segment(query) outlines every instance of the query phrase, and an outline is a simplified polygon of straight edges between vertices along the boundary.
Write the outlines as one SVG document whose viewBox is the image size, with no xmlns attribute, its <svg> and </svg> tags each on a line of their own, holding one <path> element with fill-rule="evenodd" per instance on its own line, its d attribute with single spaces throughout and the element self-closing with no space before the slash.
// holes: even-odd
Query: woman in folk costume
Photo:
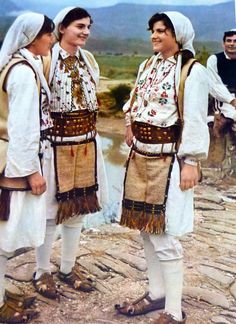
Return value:
<svg viewBox="0 0 236 324">
<path fill-rule="evenodd" d="M 37 247 L 43 243 L 45 232 L 45 197 L 46 183 L 41 171 L 39 154 L 40 144 L 40 131 L 43 113 L 41 106 L 42 100 L 49 101 L 49 89 L 43 74 L 43 68 L 41 56 L 48 56 L 53 41 L 54 22 L 42 14 L 32 13 L 26 13 L 18 17 L 11 26 L 5 37 L 0 53 L 0 98 L 1 102 L 0 117 L 0 140 L 1 158 L 0 193 L 0 322 L 21 323 L 29 320 L 39 313 L 34 310 L 27 309 L 35 300 L 30 297 L 26 298 L 22 295 L 13 295 L 4 289 L 7 258 L 13 255 L 15 250 L 24 247 Z M 44 116 L 45 121 L 48 116 Z"/>
<path fill-rule="evenodd" d="M 136 86 L 124 108 L 127 129 L 126 134 L 126 142 L 132 148 L 128 159 L 124 185 L 124 193 L 122 207 L 121 224 L 141 231 L 147 265 L 147 271 L 149 282 L 149 288 L 147 293 L 137 301 L 115 306 L 118 312 L 129 316 L 143 314 L 156 309 L 165 309 L 156 323 L 186 323 L 186 316 L 181 308 L 181 304 L 183 277 L 183 256 L 182 247 L 177 237 L 193 230 L 193 187 L 198 183 L 198 161 L 207 158 L 209 140 L 207 124 L 208 84 L 205 68 L 197 62 L 188 61 L 194 56 L 193 44 L 194 31 L 191 23 L 187 17 L 177 12 L 156 13 L 149 21 L 149 29 L 152 33 L 151 38 L 153 49 L 156 54 L 140 65 Z M 188 64 L 187 75 L 184 88 L 181 80 L 186 64 Z"/>
<path fill-rule="evenodd" d="M 90 33 L 90 27 L 93 21 L 87 11 L 81 8 L 68 7 L 57 14 L 54 20 L 55 24 L 55 34 L 58 40 L 53 48 L 49 82 L 51 90 L 51 97 L 50 108 L 54 126 L 45 135 L 50 141 L 47 146 L 47 152 L 44 156 L 44 174 L 47 181 L 47 219 L 46 234 L 44 244 L 36 250 L 37 270 L 34 279 L 34 285 L 37 291 L 48 298 L 58 298 L 58 292 L 50 270 L 50 257 L 57 225 L 61 223 L 62 246 L 60 270 L 58 274 L 59 279 L 76 289 L 88 292 L 93 290 L 95 282 L 83 275 L 75 264 L 77 252 L 84 215 L 91 213 L 96 213 L 107 201 L 107 184 L 102 153 L 96 129 L 96 116 L 98 108 L 96 93 L 96 88 L 99 77 L 99 68 L 92 54 L 82 49 L 85 44 Z"/>
</svg>

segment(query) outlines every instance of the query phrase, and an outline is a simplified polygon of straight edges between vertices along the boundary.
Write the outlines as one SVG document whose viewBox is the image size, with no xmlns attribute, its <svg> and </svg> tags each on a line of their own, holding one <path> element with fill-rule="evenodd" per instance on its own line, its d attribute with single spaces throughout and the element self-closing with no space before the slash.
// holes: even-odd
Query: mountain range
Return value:
<svg viewBox="0 0 236 324">
<path fill-rule="evenodd" d="M 155 12 L 172 11 L 179 11 L 189 17 L 193 24 L 196 34 L 196 41 L 214 41 L 221 42 L 222 38 L 223 32 L 236 26 L 235 22 L 234 1 L 231 1 L 209 6 L 191 6 L 161 5 L 119 4 L 110 7 L 92 8 L 88 10 L 92 16 L 94 21 L 92 28 L 92 37 L 97 40 L 108 39 L 120 40 L 131 39 L 136 39 L 149 40 L 149 32 L 147 32 L 147 21 Z M 1 18 L 8 16 L 13 16 L 17 14 L 21 11 L 28 10 L 44 13 L 53 18 L 59 10 L 65 7 L 60 1 L 53 3 L 48 0 L 43 2 L 32 0 L 0 0 L 0 14 Z M 69 0 L 66 5 L 78 5 L 78 1 L 74 0 Z"/>
</svg>

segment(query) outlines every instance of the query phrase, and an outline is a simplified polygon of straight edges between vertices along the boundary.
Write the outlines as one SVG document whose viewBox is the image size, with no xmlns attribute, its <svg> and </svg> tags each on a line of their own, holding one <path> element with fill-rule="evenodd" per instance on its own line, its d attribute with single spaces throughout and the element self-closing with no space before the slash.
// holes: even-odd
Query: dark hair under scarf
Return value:
<svg viewBox="0 0 236 324">
<path fill-rule="evenodd" d="M 149 19 L 148 24 L 148 30 L 152 31 L 153 29 L 154 24 L 159 21 L 162 21 L 166 27 L 167 28 L 171 30 L 173 36 L 175 36 L 175 32 L 174 27 L 169 17 L 164 13 L 156 13 Z"/>
<path fill-rule="evenodd" d="M 40 38 L 43 34 L 50 33 L 52 33 L 55 27 L 54 21 L 50 19 L 50 18 L 45 15 L 44 16 L 44 22 L 39 32 L 36 37 L 36 38 Z"/>
<path fill-rule="evenodd" d="M 159 21 L 162 21 L 167 29 L 169 29 L 174 37 L 175 37 L 175 30 L 173 25 L 169 17 L 164 13 L 156 13 L 149 19 L 148 24 L 148 30 L 152 31 L 153 29 L 154 24 Z M 180 47 L 180 51 L 175 54 L 177 56 L 181 51 L 182 55 L 182 66 L 191 58 L 195 57 L 194 56 L 192 52 L 186 49 L 185 50 L 181 50 L 181 45 Z"/>
<path fill-rule="evenodd" d="M 86 10 L 82 8 L 77 7 L 69 11 L 62 21 L 61 23 L 65 28 L 69 26 L 72 21 L 73 23 L 73 21 L 85 18 L 90 18 L 90 22 L 92 25 L 93 21 L 90 15 Z"/>
</svg>

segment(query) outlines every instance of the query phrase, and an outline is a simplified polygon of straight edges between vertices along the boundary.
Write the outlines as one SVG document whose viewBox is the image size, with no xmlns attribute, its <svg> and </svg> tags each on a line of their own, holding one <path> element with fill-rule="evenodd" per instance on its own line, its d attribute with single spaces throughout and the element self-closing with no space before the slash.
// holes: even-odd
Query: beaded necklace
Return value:
<svg viewBox="0 0 236 324">
<path fill-rule="evenodd" d="M 83 81 L 83 71 L 82 74 L 79 68 L 86 69 L 86 65 L 84 61 L 79 60 L 76 56 L 68 56 L 67 58 L 63 59 L 61 59 L 60 66 L 61 70 L 64 66 L 64 69 L 65 73 L 69 73 L 69 78 L 70 76 L 72 80 L 71 89 L 72 93 L 72 97 L 75 98 L 77 103 L 79 104 L 84 101 L 86 106 L 89 110 L 94 110 L 89 107 L 94 106 L 94 105 L 91 99 L 90 98 L 90 93 L 85 89 L 85 85 Z M 93 79 L 91 77 L 91 82 L 93 82 L 94 83 Z M 72 102 L 72 106 L 74 106 L 73 101 Z M 88 95 L 89 97 L 86 96 Z"/>
</svg>

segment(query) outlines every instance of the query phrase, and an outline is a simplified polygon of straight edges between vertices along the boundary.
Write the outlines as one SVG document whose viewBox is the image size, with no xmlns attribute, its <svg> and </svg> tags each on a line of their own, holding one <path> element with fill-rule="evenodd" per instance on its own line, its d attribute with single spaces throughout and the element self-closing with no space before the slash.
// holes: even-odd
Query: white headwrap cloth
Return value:
<svg viewBox="0 0 236 324">
<path fill-rule="evenodd" d="M 58 41 L 60 36 L 59 27 L 62 22 L 68 13 L 75 8 L 77 8 L 75 6 L 71 6 L 65 8 L 58 13 L 54 19 L 55 29 L 54 28 L 54 33 Z M 51 66 L 49 77 L 49 85 L 51 81 L 53 76 L 57 60 L 58 60 L 59 52 L 60 49 L 58 44 L 55 44 L 53 50 Z M 83 50 L 83 49 L 80 48 L 80 53 L 84 61 L 88 68 L 90 73 L 96 84 L 98 84 L 99 80 L 99 73 L 92 68 Z"/>
<path fill-rule="evenodd" d="M 14 54 L 19 51 L 23 57 L 27 59 L 38 75 L 41 83 L 48 96 L 50 96 L 50 92 L 45 78 L 42 71 L 36 63 L 35 65 L 35 61 L 25 48 L 28 45 L 35 39 L 41 29 L 44 22 L 44 15 L 32 12 L 28 12 L 17 17 L 9 29 L 4 39 L 0 53 L 0 72 L 4 67 L 11 59 Z"/>
<path fill-rule="evenodd" d="M 67 7 L 62 10 L 58 13 L 54 19 L 54 22 L 55 26 L 54 33 L 57 39 L 58 41 L 59 39 L 60 34 L 59 30 L 59 27 L 61 23 L 64 19 L 67 14 L 73 9 L 77 7 L 71 6 L 69 7 Z"/>
<path fill-rule="evenodd" d="M 191 21 L 185 16 L 179 12 L 174 11 L 170 11 L 168 12 L 164 12 L 169 18 L 171 21 L 173 25 L 175 31 L 176 41 L 179 43 L 182 50 L 188 50 L 192 52 L 194 56 L 195 55 L 195 51 L 193 47 L 193 40 L 195 35 L 193 27 Z M 181 69 L 182 57 L 181 55 L 178 55 L 176 71 L 176 93 L 178 94 L 180 78 Z"/>
</svg>

